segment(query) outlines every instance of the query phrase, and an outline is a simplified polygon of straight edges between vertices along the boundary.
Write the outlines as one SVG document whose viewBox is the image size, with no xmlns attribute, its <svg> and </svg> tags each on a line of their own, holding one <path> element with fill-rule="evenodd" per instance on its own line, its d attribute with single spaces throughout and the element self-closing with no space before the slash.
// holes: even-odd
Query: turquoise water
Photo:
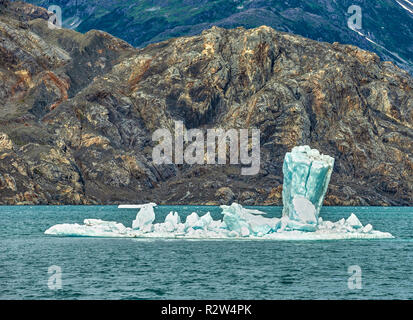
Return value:
<svg viewBox="0 0 413 320">
<path fill-rule="evenodd" d="M 47 236 L 42 233 L 52 225 L 60 223 L 82 223 L 84 218 L 95 218 L 120 222 L 129 227 L 136 215 L 137 209 L 118 209 L 114 206 L 47 206 L 25 207 L 0 206 L 0 299 L 413 299 L 413 208 L 357 207 L 324 207 L 320 213 L 324 220 L 336 221 L 354 212 L 363 224 L 371 223 L 375 229 L 392 233 L 396 239 L 375 240 L 306 241 L 158 240 L 59 237 Z M 178 211 L 182 218 L 194 211 L 200 214 L 210 211 L 214 219 L 222 219 L 220 207 L 207 206 L 160 206 L 155 209 L 157 221 L 161 223 L 170 210 Z M 54 265 L 61 267 L 62 288 L 57 291 L 48 288 L 48 268 Z M 361 269 L 361 289 L 348 289 L 348 266 L 358 265 Z M 281 216 L 281 207 L 251 207 L 266 211 L 269 216 Z"/>
</svg>

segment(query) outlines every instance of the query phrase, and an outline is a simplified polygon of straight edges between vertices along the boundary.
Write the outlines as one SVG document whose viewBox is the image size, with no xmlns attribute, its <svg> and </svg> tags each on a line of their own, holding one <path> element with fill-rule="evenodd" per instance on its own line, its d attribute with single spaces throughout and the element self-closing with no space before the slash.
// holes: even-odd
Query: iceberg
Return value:
<svg viewBox="0 0 413 320">
<path fill-rule="evenodd" d="M 347 219 L 343 218 L 336 222 L 324 221 L 319 215 L 334 165 L 334 159 L 329 156 L 320 154 L 318 150 L 312 149 L 308 146 L 300 146 L 294 148 L 286 154 L 283 166 L 284 179 L 283 192 L 283 212 L 281 218 L 271 218 L 265 217 L 266 213 L 258 210 L 245 208 L 238 203 L 220 206 L 223 216 L 222 220 L 214 220 L 209 212 L 200 217 L 196 211 L 187 216 L 183 224 L 178 212 L 171 212 L 167 215 L 162 223 L 155 223 L 155 203 L 119 206 L 119 208 L 135 208 L 140 209 L 132 223 L 132 227 L 127 227 L 120 223 L 95 219 L 85 219 L 83 225 L 77 224 L 61 224 L 53 226 L 46 230 L 44 234 L 60 236 L 119 237 L 143 239 L 148 238 L 203 239 L 235 239 L 244 240 L 249 239 L 272 240 L 329 240 L 352 239 L 376 239 L 393 238 L 392 234 L 374 230 L 371 224 L 363 225 L 353 212 Z"/>
<path fill-rule="evenodd" d="M 83 225 L 77 224 L 61 224 L 55 225 L 45 231 L 45 234 L 54 235 L 68 236 L 87 237 L 131 237 L 131 228 L 126 228 L 123 224 L 111 221 L 106 221 L 98 219 L 84 219 Z"/>
<path fill-rule="evenodd" d="M 284 175 L 282 196 L 283 202 L 283 216 L 288 217 L 287 225 L 294 230 L 311 231 L 315 231 L 317 227 L 319 213 L 323 203 L 333 169 L 335 159 L 327 155 L 322 155 L 317 149 L 312 149 L 308 146 L 293 147 L 292 151 L 287 153 L 284 159 L 283 168 L 283 175 Z"/>
<path fill-rule="evenodd" d="M 140 210 L 132 224 L 132 229 L 137 230 L 139 230 L 145 232 L 151 232 L 153 229 L 153 223 L 155 219 L 154 206 L 156 206 L 157 205 L 153 203 L 149 203 L 139 206 Z"/>
<path fill-rule="evenodd" d="M 200 229 L 207 230 L 208 230 L 209 226 L 212 222 L 213 220 L 209 212 L 208 212 L 200 218 L 193 228 L 196 227 Z"/>
<path fill-rule="evenodd" d="M 177 230 L 181 224 L 181 221 L 179 216 L 177 212 L 170 212 L 166 217 L 164 222 L 166 229 L 170 232 Z"/>
<path fill-rule="evenodd" d="M 195 211 L 188 216 L 187 217 L 185 223 L 185 229 L 186 231 L 195 226 L 195 228 L 199 220 L 199 217 L 197 213 Z"/>
<path fill-rule="evenodd" d="M 350 213 L 352 214 L 346 219 L 346 223 L 352 227 L 356 229 L 362 228 L 363 227 L 361 223 L 357 217 L 354 213 Z"/>
<path fill-rule="evenodd" d="M 320 217 L 315 231 L 310 232 L 306 229 L 299 230 L 299 221 L 291 220 L 285 216 L 281 218 L 267 218 L 263 216 L 264 213 L 257 213 L 252 210 L 243 207 L 239 204 L 234 203 L 230 206 L 221 206 L 223 216 L 223 220 L 213 220 L 209 212 L 201 217 L 195 212 L 187 216 L 185 223 L 180 222 L 181 218 L 177 212 L 172 212 L 168 214 L 163 222 L 153 224 L 151 219 L 143 219 L 149 223 L 143 223 L 142 228 L 127 227 L 120 223 L 95 219 L 85 219 L 83 224 L 61 224 L 55 225 L 46 230 L 45 234 L 58 236 L 99 237 L 117 237 L 143 239 L 148 238 L 195 239 L 268 240 L 331 240 L 354 239 L 378 239 L 393 238 L 392 234 L 374 230 L 370 223 L 364 226 L 360 223 L 354 223 L 359 219 L 353 213 L 346 219 L 341 219 L 337 222 L 325 221 Z M 153 210 L 153 206 L 142 206 L 137 216 L 138 218 L 142 210 L 145 218 L 149 212 L 148 207 Z"/>
<path fill-rule="evenodd" d="M 278 228 L 280 223 L 280 219 L 276 218 L 270 218 L 262 217 L 265 213 L 257 210 L 253 210 L 244 208 L 240 205 L 234 202 L 231 206 L 222 205 L 220 209 L 223 209 L 222 214 L 224 215 L 223 220 L 228 230 L 233 231 L 240 235 L 246 236 L 250 234 L 255 235 L 263 234 L 267 234 L 271 232 L 275 232 Z"/>
</svg>

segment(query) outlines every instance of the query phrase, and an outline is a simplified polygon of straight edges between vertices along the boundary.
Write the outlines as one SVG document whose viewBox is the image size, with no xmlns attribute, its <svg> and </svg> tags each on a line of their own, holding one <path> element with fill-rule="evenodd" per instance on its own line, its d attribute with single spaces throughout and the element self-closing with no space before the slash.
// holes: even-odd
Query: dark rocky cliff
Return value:
<svg viewBox="0 0 413 320">
<path fill-rule="evenodd" d="M 0 204 L 67 204 L 112 203 L 154 201 L 160 203 L 212 204 L 236 201 L 245 204 L 281 204 L 282 164 L 284 154 L 296 145 L 306 144 L 334 157 L 336 162 L 325 205 L 413 205 L 413 78 L 389 62 L 380 61 L 377 55 L 352 46 L 319 42 L 264 27 L 248 30 L 241 28 L 229 30 L 214 27 L 197 36 L 172 39 L 139 50 L 106 33 L 92 30 L 83 35 L 71 30 L 52 30 L 47 27 L 46 12 L 32 6 L 19 4 L 2 10 L 0 17 Z M 173 128 L 174 120 L 182 120 L 187 128 L 259 128 L 261 132 L 261 170 L 257 176 L 241 176 L 239 166 L 183 165 L 156 166 L 152 162 L 152 133 L 160 127 Z"/>
<path fill-rule="evenodd" d="M 355 45 L 363 49 L 377 53 L 382 59 L 391 61 L 413 74 L 413 3 L 409 0 L 342 0 L 338 1 L 326 0 L 162 0 L 121 1 L 117 0 L 25 0 L 29 2 L 47 8 L 51 5 L 58 5 L 62 8 L 63 25 L 81 32 L 86 32 L 92 29 L 100 29 L 122 39 L 135 46 L 143 47 L 147 45 L 174 37 L 195 35 L 214 26 L 230 29 L 241 27 L 248 29 L 266 25 L 280 31 L 288 32 L 319 41 L 334 42 Z M 355 5 L 359 7 L 362 19 L 359 20 L 361 29 L 356 32 L 348 27 L 348 21 L 354 13 L 350 8 Z"/>
</svg>

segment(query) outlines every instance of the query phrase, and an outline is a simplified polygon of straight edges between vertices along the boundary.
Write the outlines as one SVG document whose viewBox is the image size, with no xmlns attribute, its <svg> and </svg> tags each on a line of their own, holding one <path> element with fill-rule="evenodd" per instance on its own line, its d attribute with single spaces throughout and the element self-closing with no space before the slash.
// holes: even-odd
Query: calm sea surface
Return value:
<svg viewBox="0 0 413 320">
<path fill-rule="evenodd" d="M 44 231 L 52 225 L 60 223 L 82 223 L 84 218 L 95 218 L 120 222 L 129 227 L 136 215 L 137 209 L 119 209 L 115 206 L 40 206 L 26 207 L 0 206 L 0 299 L 344 299 L 413 299 L 413 207 L 323 207 L 321 214 L 324 220 L 336 221 L 354 212 L 363 224 L 371 223 L 375 229 L 392 233 L 397 238 L 384 240 L 299 241 L 171 240 L 152 239 L 148 240 L 103 238 L 57 237 L 44 235 Z M 214 219 L 222 219 L 220 207 L 208 206 L 160 206 L 155 209 L 158 222 L 162 222 L 170 211 L 177 211 L 183 219 L 192 212 L 200 214 L 210 211 Z M 350 266 L 359 266 L 361 270 L 361 289 L 349 289 L 349 278 L 353 275 L 347 271 Z M 47 273 L 52 265 L 61 269 L 61 290 L 51 290 L 47 284 L 55 284 L 56 272 Z M 252 207 L 267 212 L 269 216 L 281 216 L 281 207 Z"/>
</svg>

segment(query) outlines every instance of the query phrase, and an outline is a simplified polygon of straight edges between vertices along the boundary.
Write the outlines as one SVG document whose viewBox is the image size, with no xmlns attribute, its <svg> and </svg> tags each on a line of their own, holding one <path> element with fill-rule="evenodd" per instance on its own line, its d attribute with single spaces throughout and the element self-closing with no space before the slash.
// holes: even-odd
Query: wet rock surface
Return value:
<svg viewBox="0 0 413 320">
<path fill-rule="evenodd" d="M 153 201 L 159 204 L 220 204 L 234 201 L 250 205 L 258 204 L 281 205 L 283 157 L 296 145 L 308 145 L 336 159 L 324 205 L 413 205 L 413 80 L 407 73 L 388 62 L 381 61 L 376 55 L 353 46 L 318 42 L 265 27 L 247 30 L 240 28 L 229 30 L 214 27 L 197 36 L 172 39 L 139 50 L 104 32 L 91 31 L 83 35 L 71 30 L 52 30 L 47 27 L 47 21 L 36 13 L 32 19 L 22 19 L 11 6 L 0 13 L 0 204 L 109 204 Z M 194 128 L 259 128 L 261 132 L 261 169 L 257 176 L 241 176 L 240 165 L 154 165 L 152 161 L 152 133 L 160 128 L 174 129 L 175 120 L 182 120 L 187 129 Z M 22 8 L 20 12 L 33 12 Z"/>
</svg>

